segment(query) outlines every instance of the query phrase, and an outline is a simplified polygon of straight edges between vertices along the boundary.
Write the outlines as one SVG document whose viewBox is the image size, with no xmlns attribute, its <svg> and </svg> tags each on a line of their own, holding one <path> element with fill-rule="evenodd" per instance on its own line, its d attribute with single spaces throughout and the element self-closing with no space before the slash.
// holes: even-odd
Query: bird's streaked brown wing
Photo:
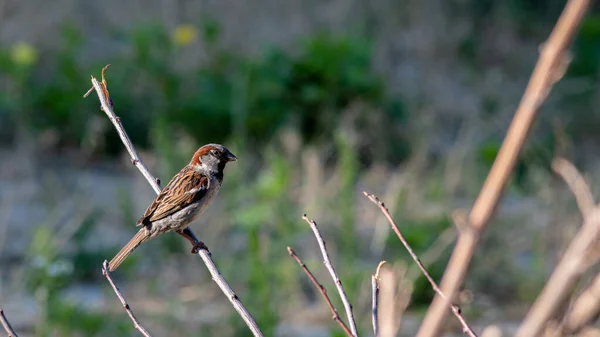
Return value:
<svg viewBox="0 0 600 337">
<path fill-rule="evenodd" d="M 165 187 L 150 205 L 142 217 L 138 220 L 137 225 L 147 224 L 164 218 L 180 210 L 191 203 L 200 200 L 207 192 L 209 183 L 209 179 L 192 168 L 188 166 L 181 170 Z"/>
</svg>

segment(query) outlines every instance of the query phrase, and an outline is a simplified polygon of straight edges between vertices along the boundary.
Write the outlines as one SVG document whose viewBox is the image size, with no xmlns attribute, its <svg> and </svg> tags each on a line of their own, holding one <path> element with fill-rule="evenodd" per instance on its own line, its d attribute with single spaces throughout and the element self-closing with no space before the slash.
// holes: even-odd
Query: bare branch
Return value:
<svg viewBox="0 0 600 337">
<path fill-rule="evenodd" d="M 160 194 L 161 188 L 157 182 L 157 178 L 152 175 L 139 156 L 124 128 L 119 117 L 117 117 L 113 110 L 113 105 L 109 95 L 105 78 L 105 70 L 111 65 L 107 65 L 102 70 L 102 83 L 92 76 L 91 79 L 93 86 L 97 93 L 101 103 L 101 110 L 105 112 L 117 131 L 131 158 L 132 163 L 136 166 L 157 194 Z"/>
<path fill-rule="evenodd" d="M 457 235 L 457 231 L 455 228 L 449 227 L 442 232 L 429 247 L 429 248 L 420 255 L 420 259 L 423 264 L 426 268 L 436 262 L 439 258 L 444 252 L 455 240 Z M 415 267 L 411 265 L 407 272 L 407 278 L 411 280 L 415 280 L 421 273 L 418 267 L 419 266 Z"/>
<path fill-rule="evenodd" d="M 561 302 L 570 291 L 575 283 L 584 271 L 587 264 L 585 260 L 586 253 L 591 246 L 597 239 L 600 228 L 600 208 L 596 208 L 589 215 L 583 226 L 573 240 L 549 279 L 541 293 L 533 305 L 516 334 L 516 336 L 535 336 L 540 333 L 544 325 L 555 311 L 557 304 Z"/>
<path fill-rule="evenodd" d="M 538 335 L 563 299 L 569 294 L 575 283 L 590 264 L 589 257 L 589 252 L 598 241 L 600 232 L 600 206 L 588 210 L 589 204 L 593 204 L 593 199 L 588 185 L 581 178 L 573 179 L 581 176 L 576 168 L 570 163 L 563 159 L 554 162 L 553 168 L 561 175 L 572 190 L 584 215 L 584 223 L 572 241 L 550 277 L 544 288 L 525 318 L 516 335 L 521 337 Z"/>
<path fill-rule="evenodd" d="M 576 199 L 579 209 L 584 217 L 592 211 L 595 206 L 594 199 L 590 188 L 582 176 L 574 165 L 568 161 L 562 158 L 555 158 L 552 163 L 552 167 L 555 172 L 560 175 L 567 184 Z"/>
<path fill-rule="evenodd" d="M 4 329 L 8 335 L 8 337 L 18 337 L 17 334 L 11 325 L 6 317 L 2 308 L 0 308 L 0 322 Z"/>
<path fill-rule="evenodd" d="M 539 108 L 549 93 L 553 84 L 559 80 L 566 70 L 569 58 L 566 51 L 576 31 L 578 25 L 590 5 L 591 0 L 569 0 L 557 23 L 547 41 L 541 49 L 540 56 L 509 128 L 507 134 L 486 180 L 475 202 L 469 215 L 469 224 L 473 229 L 461 234 L 453 252 L 441 282 L 442 292 L 452 299 L 462 283 L 473 255 L 481 234 L 484 230 L 494 211 L 515 165 L 518 155 L 523 147 L 525 140 L 537 114 Z M 417 334 L 418 337 L 433 337 L 439 335 L 444 318 L 447 313 L 446 302 L 441 296 L 436 296 L 429 308 Z"/>
<path fill-rule="evenodd" d="M 102 83 L 92 76 L 91 80 L 94 88 L 100 100 L 102 109 L 107 115 L 115 127 L 131 158 L 132 163 L 137 167 L 158 195 L 161 189 L 158 183 L 159 179 L 153 176 L 142 161 L 126 132 L 120 120 L 113 111 L 113 103 L 109 95 L 107 87 L 107 83 L 104 74 L 108 65 L 102 69 Z M 227 297 L 252 332 L 255 337 L 262 337 L 263 335 L 255 321 L 228 284 L 224 279 L 212 260 L 210 252 L 205 248 L 199 250 L 198 254 L 202 259 L 215 282 Z M 193 234 L 190 229 L 191 236 Z"/>
<path fill-rule="evenodd" d="M 330 260 L 328 252 L 326 248 L 326 244 L 319 231 L 317 225 L 315 221 L 311 220 L 304 214 L 302 218 L 309 224 L 316 238 L 322 254 L 324 263 L 334 281 L 335 284 L 346 311 L 347 317 L 352 334 L 356 337 L 358 337 L 358 334 L 355 321 L 352 310 L 352 306 L 348 299 L 341 281 L 338 276 Z"/>
<path fill-rule="evenodd" d="M 262 336 L 262 332 L 253 318 L 244 306 L 236 294 L 225 280 L 220 272 L 216 267 L 211 257 L 211 253 L 206 249 L 199 249 L 198 254 L 202 259 L 209 271 L 213 279 L 231 303 L 235 309 L 246 323 L 250 330 L 253 332 L 254 336 Z M 199 242 L 194 233 L 190 229 L 189 233 L 195 240 Z"/>
<path fill-rule="evenodd" d="M 247 324 L 249 328 L 255 336 L 262 336 L 262 332 L 253 318 L 244 306 L 238 297 L 229 285 L 224 279 L 222 275 L 216 267 L 211 258 L 211 255 L 209 251 L 205 249 L 200 249 L 198 254 L 202 259 L 211 273 L 213 279 L 227 297 L 235 309 Z"/>
<path fill-rule="evenodd" d="M 571 334 L 575 334 L 581 330 L 585 326 L 593 322 L 600 314 L 600 273 L 594 279 L 589 287 L 577 298 L 572 307 L 572 308 L 564 320 L 564 327 L 567 333 Z"/>
<path fill-rule="evenodd" d="M 378 266 L 374 275 L 372 275 L 372 322 L 374 334 L 374 337 L 379 337 L 378 309 L 379 288 L 379 284 L 380 280 L 379 277 L 380 271 L 382 267 L 387 261 L 381 261 Z"/>
<path fill-rule="evenodd" d="M 453 305 L 440 289 L 428 272 L 416 254 L 408 243 L 396 224 L 395 223 L 384 203 L 379 200 L 375 195 L 364 192 L 362 193 L 372 202 L 379 207 L 382 212 L 388 220 L 392 228 L 419 268 L 431 285 L 434 291 L 444 300 L 446 305 L 450 307 L 452 311 L 459 321 L 463 329 L 463 332 L 472 337 L 476 337 L 476 335 L 470 327 L 462 315 L 458 306 Z"/>
<path fill-rule="evenodd" d="M 133 323 L 135 329 L 139 331 L 143 335 L 147 337 L 152 337 L 139 322 L 136 318 L 131 308 L 125 299 L 112 279 L 109 272 L 108 267 L 108 261 L 105 260 L 102 269 L 102 273 L 106 278 L 112 287 L 128 315 Z"/>
<path fill-rule="evenodd" d="M 379 337 L 397 337 L 413 292 L 413 282 L 407 278 L 407 265 L 405 261 L 399 261 L 394 265 L 389 266 L 380 270 L 379 281 L 379 290 L 378 317 Z"/>
<path fill-rule="evenodd" d="M 304 271 L 312 282 L 314 286 L 318 289 L 321 294 L 326 302 L 333 315 L 332 319 L 337 322 L 349 337 L 353 337 L 352 333 L 348 327 L 343 321 L 340 317 L 328 296 L 327 291 L 323 285 L 318 282 L 318 281 L 312 273 L 300 258 L 296 255 L 294 251 L 291 247 L 287 247 L 289 255 L 296 260 L 296 261 Z"/>
</svg>

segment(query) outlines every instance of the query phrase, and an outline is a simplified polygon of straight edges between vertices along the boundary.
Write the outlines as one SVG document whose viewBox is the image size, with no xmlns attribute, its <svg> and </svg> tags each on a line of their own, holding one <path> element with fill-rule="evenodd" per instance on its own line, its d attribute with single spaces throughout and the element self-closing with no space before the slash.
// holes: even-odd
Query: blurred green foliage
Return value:
<svg viewBox="0 0 600 337">
<path fill-rule="evenodd" d="M 570 66 L 568 72 L 568 76 L 579 77 L 589 77 L 597 80 L 600 75 L 600 15 L 590 15 L 583 20 L 578 37 L 574 45 L 574 52 L 576 56 Z"/>
<path fill-rule="evenodd" d="M 132 331 L 131 325 L 124 326 L 125 318 L 118 318 L 108 323 L 104 314 L 82 309 L 85 303 L 64 297 L 64 292 L 70 285 L 89 281 L 98 277 L 99 263 L 108 255 L 106 251 L 91 251 L 86 248 L 90 241 L 92 232 L 96 225 L 97 212 L 93 212 L 79 223 L 57 229 L 50 224 L 41 224 L 32 231 L 32 238 L 24 264 L 29 267 L 25 269 L 24 281 L 28 292 L 34 294 L 39 312 L 35 332 L 36 336 L 70 335 L 74 334 L 101 335 L 103 331 L 110 331 L 114 329 Z M 64 228 L 74 229 L 73 232 Z"/>
<path fill-rule="evenodd" d="M 110 90 L 118 114 L 126 126 L 134 143 L 146 147 L 151 145 L 152 129 L 161 127 L 165 135 L 183 131 L 199 144 L 240 137 L 248 146 L 265 144 L 282 125 L 292 125 L 300 129 L 303 140 L 310 142 L 329 137 L 340 124 L 342 114 L 352 103 L 359 102 L 383 113 L 382 126 L 403 122 L 405 118 L 401 102 L 390 99 L 384 89 L 383 80 L 372 68 L 370 44 L 364 39 L 326 35 L 318 35 L 302 42 L 295 53 L 272 48 L 258 57 L 235 54 L 219 47 L 219 25 L 208 20 L 200 29 L 187 25 L 177 29 L 172 36 L 161 25 L 143 24 L 129 32 L 115 33 L 117 40 L 127 46 L 127 51 L 112 58 L 113 67 L 107 72 Z M 34 46 L 22 43 L 6 48 L 0 47 L 0 78 L 6 79 L 8 90 L 0 92 L 0 118 L 11 125 L 39 132 L 51 130 L 58 135 L 59 145 L 80 146 L 91 131 L 92 116 L 99 114 L 97 103 L 94 99 L 82 100 L 89 74 L 97 74 L 101 66 L 82 62 L 79 52 L 82 48 L 83 38 L 76 28 L 66 25 L 62 32 L 62 41 L 56 51 L 38 51 Z M 206 60 L 185 70 L 178 68 L 179 53 L 196 40 L 196 34 L 202 37 Z M 109 128 L 102 136 L 109 152 L 121 151 L 121 144 Z M 375 138 L 379 141 L 405 142 L 402 134 L 388 132 L 385 139 Z M 363 132 L 373 132 L 375 125 L 364 124 Z M 12 128 L 3 128 L 5 139 L 11 136 Z M 406 152 L 395 154 L 398 161 L 404 158 Z M 44 58 L 39 60 L 38 53 L 43 53 Z"/>
</svg>

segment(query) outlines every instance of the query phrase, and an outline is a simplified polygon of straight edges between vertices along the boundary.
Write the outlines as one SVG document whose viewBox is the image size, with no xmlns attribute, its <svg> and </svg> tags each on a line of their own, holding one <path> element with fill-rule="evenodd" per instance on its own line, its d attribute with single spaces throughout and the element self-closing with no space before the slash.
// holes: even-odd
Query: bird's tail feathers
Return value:
<svg viewBox="0 0 600 337">
<path fill-rule="evenodd" d="M 145 228 L 141 228 L 135 235 L 115 256 L 109 263 L 109 271 L 113 272 L 141 243 L 148 241 L 151 237 L 149 231 Z"/>
</svg>

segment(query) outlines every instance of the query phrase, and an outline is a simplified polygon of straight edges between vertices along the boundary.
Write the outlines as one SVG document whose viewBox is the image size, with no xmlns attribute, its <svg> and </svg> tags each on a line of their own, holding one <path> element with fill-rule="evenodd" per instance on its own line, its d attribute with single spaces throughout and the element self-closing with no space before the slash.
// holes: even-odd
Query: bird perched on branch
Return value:
<svg viewBox="0 0 600 337">
<path fill-rule="evenodd" d="M 173 231 L 189 240 L 193 246 L 192 253 L 197 253 L 199 249 L 206 249 L 204 243 L 198 241 L 188 227 L 191 222 L 209 206 L 216 196 L 221 186 L 223 179 L 223 173 L 226 163 L 237 160 L 236 156 L 223 146 L 218 144 L 209 144 L 201 147 L 195 152 L 190 162 L 180 172 L 175 175 L 149 206 L 142 217 L 137 222 L 137 226 L 143 226 L 138 232 L 120 251 L 109 263 L 109 271 L 113 271 L 141 244 L 158 235 L 169 231 Z"/>
</svg>

